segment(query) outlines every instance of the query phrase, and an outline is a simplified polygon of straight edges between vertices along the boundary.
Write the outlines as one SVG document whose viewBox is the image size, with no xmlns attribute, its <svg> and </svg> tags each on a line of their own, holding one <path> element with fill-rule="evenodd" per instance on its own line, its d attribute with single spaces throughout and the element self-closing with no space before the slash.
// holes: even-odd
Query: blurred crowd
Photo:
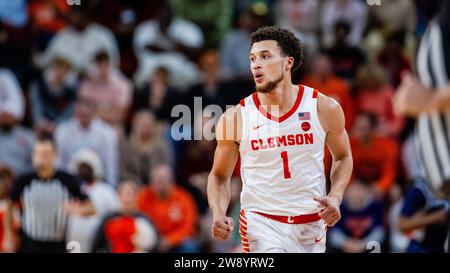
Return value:
<svg viewBox="0 0 450 273">
<path fill-rule="evenodd" d="M 423 225 L 419 228 L 409 222 L 416 213 L 440 210 L 449 204 L 427 191 L 425 182 L 413 180 L 415 168 L 410 137 L 415 121 L 396 116 L 392 107 L 392 99 L 405 71 L 414 71 L 416 47 L 432 11 L 424 0 L 397 0 L 381 1 L 381 5 L 368 5 L 365 0 L 110 0 L 73 1 L 58 0 L 0 0 L 0 222 L 4 216 L 4 207 L 15 179 L 34 169 L 33 148 L 37 139 L 48 134 L 54 138 L 57 167 L 81 178 L 85 190 L 97 211 L 88 217 L 73 216 L 68 223 L 66 241 L 80 241 L 82 252 L 110 251 L 115 252 L 149 251 L 164 252 L 240 252 L 240 240 L 237 227 L 231 241 L 223 242 L 213 240 L 210 233 L 211 216 L 206 199 L 206 181 L 211 168 L 216 144 L 214 140 L 175 140 L 170 127 L 176 121 L 171 112 L 174 105 L 183 104 L 193 109 L 194 97 L 201 97 L 203 107 L 213 103 L 224 109 L 255 91 L 249 65 L 249 33 L 264 25 L 277 24 L 294 32 L 304 43 L 305 59 L 302 69 L 295 76 L 295 82 L 311 86 L 336 99 L 344 110 L 354 158 L 354 173 L 342 205 L 342 218 L 338 225 L 329 230 L 327 240 L 328 252 L 366 252 L 368 243 L 375 240 L 385 252 L 406 252 L 418 236 L 428 236 L 427 250 L 441 251 L 446 235 L 447 213 L 441 213 L 428 223 L 434 227 L 434 231 Z M 229 212 L 238 224 L 240 183 L 239 162 L 233 177 Z M 182 135 L 189 136 L 202 129 L 194 126 L 217 118 L 200 114 L 192 116 L 191 127 L 183 128 Z M 17 233 L 21 230 L 20 208 L 13 214 Z M 135 240 L 125 240 L 124 236 L 136 232 Z M 434 201 L 423 206 L 425 196 Z M 329 173 L 329 153 L 325 162 Z M 128 219 L 135 219 L 134 230 Z M 4 235 L 0 224 L 0 243 Z"/>
</svg>

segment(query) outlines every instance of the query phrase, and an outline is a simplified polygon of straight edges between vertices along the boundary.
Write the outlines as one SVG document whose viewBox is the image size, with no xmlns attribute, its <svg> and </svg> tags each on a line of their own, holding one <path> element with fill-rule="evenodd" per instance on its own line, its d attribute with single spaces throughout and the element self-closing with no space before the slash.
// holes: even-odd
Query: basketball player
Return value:
<svg viewBox="0 0 450 273">
<path fill-rule="evenodd" d="M 334 226 L 340 218 L 339 206 L 352 172 L 352 157 L 342 109 L 336 101 L 307 86 L 292 84 L 291 74 L 301 66 L 303 57 L 301 42 L 290 32 L 275 26 L 261 28 L 251 34 L 250 64 L 256 87 L 256 92 L 244 99 L 239 104 L 227 110 L 220 119 L 216 128 L 216 136 L 218 143 L 211 172 L 208 178 L 208 201 L 213 213 L 212 235 L 217 239 L 224 240 L 228 239 L 234 227 L 232 218 L 226 216 L 230 198 L 230 179 L 239 155 L 241 159 L 241 175 L 243 182 L 241 197 L 240 233 L 242 238 L 243 252 L 325 252 L 326 226 Z M 331 189 L 327 196 L 323 160 L 325 142 L 333 155 L 331 175 Z"/>
</svg>

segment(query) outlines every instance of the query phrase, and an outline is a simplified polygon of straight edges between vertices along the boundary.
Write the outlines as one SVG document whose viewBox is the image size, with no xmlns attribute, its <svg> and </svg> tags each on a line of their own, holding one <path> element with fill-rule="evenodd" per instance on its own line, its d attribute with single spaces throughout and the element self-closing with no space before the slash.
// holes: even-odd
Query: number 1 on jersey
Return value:
<svg viewBox="0 0 450 273">
<path fill-rule="evenodd" d="M 291 177 L 291 173 L 289 169 L 289 163 L 287 151 L 283 151 L 282 153 L 281 151 L 281 157 L 283 161 L 284 178 L 286 179 L 290 179 Z"/>
</svg>

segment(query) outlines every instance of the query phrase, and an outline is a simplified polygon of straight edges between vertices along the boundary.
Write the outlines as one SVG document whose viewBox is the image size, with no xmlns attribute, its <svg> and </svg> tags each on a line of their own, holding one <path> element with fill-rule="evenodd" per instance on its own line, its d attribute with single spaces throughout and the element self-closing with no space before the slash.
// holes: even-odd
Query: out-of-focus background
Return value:
<svg viewBox="0 0 450 273">
<path fill-rule="evenodd" d="M 42 134 L 52 133 L 58 149 L 58 166 L 75 174 L 80 170 L 72 165 L 81 162 L 95 173 L 97 180 L 112 186 L 117 197 L 117 208 L 127 202 L 136 203 L 139 211 L 151 220 L 159 234 L 157 252 L 240 252 L 238 227 L 229 242 L 214 241 L 210 233 L 211 215 L 206 198 L 206 180 L 212 164 L 216 142 L 205 140 L 175 140 L 170 129 L 177 118 L 170 116 L 174 105 L 185 104 L 193 110 L 194 96 L 203 98 L 203 106 L 215 103 L 224 109 L 255 91 L 249 67 L 249 34 L 261 26 L 275 24 L 290 29 L 303 41 L 305 53 L 304 66 L 295 76 L 296 82 L 311 86 L 336 99 L 344 110 L 354 156 L 354 176 L 344 199 L 340 224 L 328 231 L 327 251 L 364 252 L 368 242 L 375 242 L 383 252 L 405 252 L 414 231 L 400 232 L 397 223 L 406 191 L 411 185 L 410 174 L 413 169 L 409 140 L 415 121 L 394 115 L 392 100 L 404 71 L 414 71 L 416 48 L 434 8 L 424 0 L 382 0 L 379 5 L 370 5 L 364 0 L 126 0 L 0 0 L 0 194 L 2 211 L 14 179 L 32 169 L 31 155 L 34 141 Z M 84 241 L 83 251 L 90 251 L 95 228 L 86 233 L 76 232 L 81 222 L 71 221 L 66 239 Z M 231 200 L 229 213 L 238 223 L 240 182 L 238 166 L 231 182 Z M 202 129 L 193 126 L 182 129 L 184 137 Z M 139 188 L 120 186 L 127 181 L 138 183 Z M 98 210 L 96 217 L 98 223 L 108 213 Z M 206 121 L 210 119 L 195 114 L 191 121 Z M 89 130 L 83 133 L 77 122 L 85 124 Z M 95 197 L 101 201 L 106 195 L 100 191 Z M 3 235 L 0 224 L 0 242 Z M 17 229 L 21 221 L 17 216 Z"/>
</svg>

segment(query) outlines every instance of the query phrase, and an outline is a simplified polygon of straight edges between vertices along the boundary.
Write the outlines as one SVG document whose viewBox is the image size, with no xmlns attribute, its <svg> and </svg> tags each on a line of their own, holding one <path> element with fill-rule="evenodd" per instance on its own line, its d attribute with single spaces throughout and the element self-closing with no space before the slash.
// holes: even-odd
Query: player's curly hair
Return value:
<svg viewBox="0 0 450 273">
<path fill-rule="evenodd" d="M 276 40 L 282 52 L 285 56 L 289 56 L 294 58 L 294 62 L 293 66 L 291 70 L 292 73 L 296 71 L 302 65 L 304 56 L 302 42 L 290 31 L 286 29 L 281 28 L 277 26 L 265 26 L 260 28 L 254 32 L 250 35 L 251 43 L 251 47 L 254 43 L 266 40 Z"/>
</svg>

